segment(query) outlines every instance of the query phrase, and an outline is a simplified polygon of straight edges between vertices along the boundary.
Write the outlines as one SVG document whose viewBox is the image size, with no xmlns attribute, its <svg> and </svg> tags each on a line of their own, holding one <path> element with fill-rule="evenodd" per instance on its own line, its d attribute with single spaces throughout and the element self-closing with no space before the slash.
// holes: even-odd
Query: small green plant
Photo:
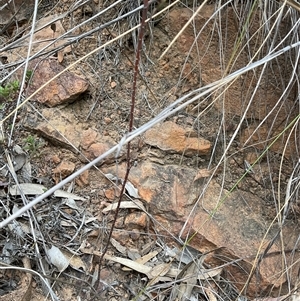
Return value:
<svg viewBox="0 0 300 301">
<path fill-rule="evenodd" d="M 33 73 L 33 71 L 32 70 L 28 70 L 26 71 L 26 75 L 25 79 L 26 83 L 28 83 L 32 77 Z"/>
<path fill-rule="evenodd" d="M 30 155 L 30 156 L 34 157 L 41 153 L 41 149 L 45 144 L 44 142 L 40 141 L 40 139 L 35 135 L 28 135 L 28 137 L 27 138 L 23 140 L 24 144 L 24 149 L 27 150 Z"/>
<path fill-rule="evenodd" d="M 17 92 L 20 86 L 20 84 L 18 80 L 16 80 L 11 82 L 10 82 L 4 86 L 0 86 L 0 97 L 4 98 L 5 99 L 9 100 L 13 94 Z"/>
</svg>

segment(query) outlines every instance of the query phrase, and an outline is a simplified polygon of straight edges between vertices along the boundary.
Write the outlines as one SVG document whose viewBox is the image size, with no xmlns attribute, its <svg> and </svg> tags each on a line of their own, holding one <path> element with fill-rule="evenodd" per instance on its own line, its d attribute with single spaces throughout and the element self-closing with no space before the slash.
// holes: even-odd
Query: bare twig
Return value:
<svg viewBox="0 0 300 301">
<path fill-rule="evenodd" d="M 132 88 L 131 101 L 130 115 L 129 122 L 129 130 L 128 128 L 129 133 L 132 132 L 133 128 L 134 113 L 136 100 L 136 93 L 137 79 L 139 72 L 138 68 L 139 66 L 141 52 L 146 22 L 147 17 L 148 5 L 148 0 L 144 0 L 144 6 L 142 11 L 142 15 L 141 26 L 139 31 L 138 42 L 136 53 L 134 68 L 134 72 Z M 108 249 L 110 241 L 115 225 L 119 210 L 125 188 L 126 183 L 128 179 L 129 174 L 131 167 L 131 161 L 130 140 L 127 145 L 127 152 L 126 156 L 127 166 L 126 172 L 123 183 L 121 189 L 120 195 L 111 228 L 108 236 L 108 240 L 99 260 L 99 280 L 100 278 L 101 264 L 104 257 Z"/>
</svg>

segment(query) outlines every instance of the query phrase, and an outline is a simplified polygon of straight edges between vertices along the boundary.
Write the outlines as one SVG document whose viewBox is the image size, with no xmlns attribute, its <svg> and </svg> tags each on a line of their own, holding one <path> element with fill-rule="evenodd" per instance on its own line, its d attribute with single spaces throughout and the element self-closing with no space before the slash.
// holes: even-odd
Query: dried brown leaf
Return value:
<svg viewBox="0 0 300 301">
<path fill-rule="evenodd" d="M 58 62 L 61 63 L 63 62 L 64 56 L 64 52 L 62 51 L 58 51 L 57 54 Z"/>
</svg>

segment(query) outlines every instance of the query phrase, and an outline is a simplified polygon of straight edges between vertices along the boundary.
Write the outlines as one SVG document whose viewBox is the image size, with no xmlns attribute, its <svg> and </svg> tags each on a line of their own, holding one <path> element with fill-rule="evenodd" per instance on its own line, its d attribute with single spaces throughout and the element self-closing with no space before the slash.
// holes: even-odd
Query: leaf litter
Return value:
<svg viewBox="0 0 300 301">
<path fill-rule="evenodd" d="M 60 243 L 46 247 L 44 256 L 49 259 L 44 263 L 45 270 L 63 273 L 69 270 L 73 269 L 82 274 L 91 272 L 92 257 L 98 257 L 102 254 L 94 248 L 88 248 L 76 238 L 95 230 L 101 230 L 97 218 L 90 213 L 84 205 L 85 199 L 70 192 L 63 191 L 49 199 L 47 204 L 42 204 L 36 209 L 35 216 L 38 227 L 34 228 L 34 234 L 28 224 L 29 216 L 25 214 L 10 227 L 10 231 L 19 237 L 28 240 L 33 235 L 44 245 L 47 240 L 56 241 L 60 236 Z M 113 254 L 105 254 L 104 259 L 109 263 L 120 264 L 125 273 L 134 271 L 145 276 L 144 281 L 148 282 L 147 289 L 142 295 L 149 297 L 154 294 L 156 285 L 162 284 L 164 289 L 177 287 L 173 283 L 180 283 L 179 288 L 178 300 L 183 300 L 188 296 L 192 297 L 192 291 L 199 281 L 211 279 L 217 277 L 223 270 L 211 271 L 201 266 L 203 260 L 195 261 L 190 252 L 176 248 L 171 253 L 160 246 L 156 246 L 155 241 L 149 243 L 150 248 L 145 247 L 143 257 L 141 251 L 127 247 L 124 243 L 113 238 L 111 242 L 117 253 L 122 255 L 122 257 Z M 47 189 L 44 185 L 31 183 L 24 183 L 16 185 L 11 185 L 8 192 L 18 202 L 21 192 L 27 196 L 42 194 Z M 121 208 L 125 210 L 138 210 L 147 211 L 140 200 L 133 201 L 125 201 L 121 203 Z M 23 250 L 24 257 L 33 259 L 36 253 Z M 115 204 L 110 204 L 102 212 L 107 214 L 115 209 Z M 1 255 L 3 259 L 9 250 L 8 245 Z M 11 246 L 10 250 L 16 248 L 13 254 L 18 254 L 18 246 Z M 101 280 L 94 277 L 93 282 Z M 163 259 L 171 257 L 171 261 Z M 201 259 L 201 254 L 195 252 Z M 166 252 L 171 256 L 165 257 Z M 53 217 L 56 221 L 53 225 Z M 13 264 L 14 260 L 8 263 Z"/>
</svg>

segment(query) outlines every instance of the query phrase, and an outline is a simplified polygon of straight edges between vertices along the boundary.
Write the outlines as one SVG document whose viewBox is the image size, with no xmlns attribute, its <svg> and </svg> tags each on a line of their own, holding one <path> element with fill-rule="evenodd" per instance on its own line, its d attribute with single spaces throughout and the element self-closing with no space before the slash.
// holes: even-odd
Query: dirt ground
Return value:
<svg viewBox="0 0 300 301">
<path fill-rule="evenodd" d="M 113 184 L 103 177 L 105 170 L 125 162 L 125 155 L 117 161 L 113 157 L 79 177 L 71 184 L 63 188 L 85 199 L 76 201 L 77 207 L 56 197 L 50 197 L 36 207 L 37 232 L 41 253 L 44 246 L 55 245 L 74 257 L 74 262 L 60 274 L 56 268 L 44 259 L 44 253 L 37 258 L 37 252 L 29 233 L 24 230 L 29 218 L 23 217 L 23 231 L 27 234 L 10 248 L 8 254 L 16 259 L 10 263 L 22 267 L 22 257 L 31 259 L 27 267 L 47 275 L 54 291 L 61 300 L 131 300 L 141 292 L 147 283 L 146 276 L 135 271 L 124 269 L 123 265 L 109 260 L 102 262 L 100 280 L 96 278 L 99 268 L 99 254 L 105 247 L 113 218 L 113 212 L 103 214 L 102 210 L 118 199 Z M 219 43 L 217 35 L 210 36 L 210 28 L 206 26 L 198 46 L 191 47 L 195 37 L 192 26 L 188 28 L 163 59 L 158 59 L 189 17 L 188 9 L 182 3 L 157 20 L 152 21 L 146 30 L 137 85 L 134 127 L 138 128 L 156 116 L 161 110 L 186 93 L 217 80 L 220 76 L 219 59 Z M 57 112 L 63 112 L 63 118 L 71 120 L 74 130 L 94 130 L 104 142 L 108 138 L 116 143 L 127 133 L 132 91 L 133 65 L 135 56 L 134 47 L 137 35 L 135 31 L 77 64 L 71 71 L 86 79 L 89 84 L 89 89 L 71 104 L 56 107 Z M 167 119 L 187 129 L 192 129 L 200 136 L 211 142 L 214 150 L 207 156 L 185 156 L 160 150 L 147 145 L 141 136 L 132 142 L 132 158 L 138 165 L 147 160 L 192 168 L 196 170 L 212 169 L 216 166 L 239 123 L 243 108 L 240 91 L 234 86 L 229 90 L 230 96 L 226 98 L 226 112 L 222 112 L 220 103 L 210 106 L 213 96 L 193 104 Z M 46 106 L 32 99 L 18 114 L 14 143 L 25 149 L 31 165 L 31 183 L 51 187 L 66 176 L 54 171 L 62 161 L 72 162 L 76 171 L 87 162 L 73 149 L 64 147 L 45 137 L 42 132 L 29 129 L 27 122 L 28 117 L 43 111 Z M 228 190 L 238 181 L 245 169 L 245 160 L 251 164 L 257 159 L 257 153 L 264 148 L 268 139 L 262 126 L 257 134 L 259 143 L 251 147 L 255 142 L 244 144 L 250 135 L 251 127 L 258 125 L 276 98 L 282 87 L 269 91 L 273 78 L 262 87 L 259 106 L 254 104 L 227 153 L 228 163 L 225 177 L 220 167 L 214 179 L 216 183 Z M 108 253 L 126 257 L 121 247 L 131 251 L 131 259 L 145 255 L 151 250 L 159 250 L 156 260 L 166 263 L 171 258 L 165 248 L 179 248 L 179 244 L 172 238 L 158 235 L 150 221 L 143 221 L 141 216 L 133 216 L 140 220 L 130 223 L 126 219 L 135 209 L 120 210 L 113 237 L 117 243 L 109 245 Z M 255 168 L 256 172 L 246 177 L 238 186 L 238 190 L 250 192 L 265 202 L 262 214 L 267 220 L 271 220 L 277 215 L 272 193 L 278 182 L 278 171 L 282 158 L 281 144 L 287 140 L 285 136 Z M 45 286 L 35 274 L 32 279 L 20 271 L 7 271 L 0 276 L 0 301 L 8 298 L 4 293 L 11 293 L 11 300 L 44 300 Z M 71 51 L 65 54 L 61 65 L 65 67 L 138 22 L 139 16 L 134 15 L 125 22 L 94 33 L 72 45 Z M 84 5 L 62 19 L 62 25 L 67 30 L 90 18 L 103 2 L 94 6 Z M 82 34 L 108 21 L 114 16 L 125 13 L 135 6 L 125 6 L 121 12 L 121 6 L 75 30 L 73 34 Z M 67 12 L 74 4 L 72 0 L 64 0 L 43 8 L 38 14 L 58 15 Z M 293 167 L 292 154 L 298 142 L 292 141 L 288 155 L 283 160 L 282 182 L 287 182 Z M 174 300 L 169 291 L 162 286 L 153 289 L 144 300 Z M 9 196 L 5 185 L 2 193 L 3 203 L 11 208 L 13 203 L 20 208 L 23 202 L 19 196 Z M 229 281 L 222 286 L 222 300 L 232 300 L 239 294 Z M 214 4 L 208 4 L 203 14 L 196 21 L 195 28 L 201 27 L 214 10 Z M 235 29 L 234 20 L 227 20 L 227 36 L 234 36 Z M 295 99 L 291 96 L 285 100 L 283 111 L 292 107 Z M 2 228 L 1 235 L 2 248 L 7 245 L 6 239 L 10 238 L 8 233 Z M 207 291 L 199 289 L 198 300 L 210 300 Z M 250 86 L 251 77 L 244 76 L 244 86 Z M 226 48 L 230 54 L 232 40 L 228 38 Z M 18 173 L 19 181 L 26 182 L 26 175 Z M 7 176 L 2 176 L 2 183 L 13 181 Z M 279 124 L 286 116 L 279 111 Z M 14 107 L 13 103 L 5 108 L 8 113 Z M 39 270 L 42 261 L 47 271 Z M 274 133 L 280 131 L 280 125 L 276 125 Z M 22 297 L 12 296 L 18 290 Z M 207 48 L 207 42 L 210 46 L 206 54 L 202 55 Z M 265 125 L 270 126 L 271 115 Z M 28 136 L 34 137 L 34 141 L 30 143 Z M 166 299 L 158 298 L 159 294 L 164 295 Z M 198 115 L 205 109 L 205 114 Z M 4 40 L 9 38 L 3 34 Z M 245 201 L 251 203 L 251 198 Z M 242 59 L 239 64 L 244 65 Z"/>
</svg>

